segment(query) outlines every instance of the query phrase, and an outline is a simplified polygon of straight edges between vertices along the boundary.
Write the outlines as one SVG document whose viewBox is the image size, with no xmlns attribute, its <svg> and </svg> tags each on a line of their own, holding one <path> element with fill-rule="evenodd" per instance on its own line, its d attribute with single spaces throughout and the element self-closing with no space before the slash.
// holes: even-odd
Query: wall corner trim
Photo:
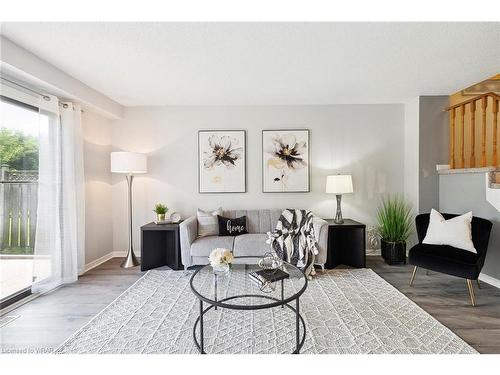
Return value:
<svg viewBox="0 0 500 375">
<path fill-rule="evenodd" d="M 66 99 L 76 99 L 84 105 L 109 118 L 114 120 L 123 118 L 124 114 L 124 106 L 53 65 L 1 35 L 0 36 L 0 58 L 2 74 L 16 72 L 24 77 L 37 82 L 37 89 L 49 90 L 50 94 L 52 90 L 57 90 L 57 96 L 64 95 Z"/>
<path fill-rule="evenodd" d="M 112 251 L 99 258 L 92 261 L 88 263 L 84 266 L 83 274 L 89 271 L 90 270 L 95 268 L 109 260 L 113 258 L 125 258 L 128 252 L 124 251 Z M 133 252 L 139 257 L 140 257 L 140 253 L 139 255 L 136 251 Z"/>
<path fill-rule="evenodd" d="M 500 289 L 500 280 L 490 276 L 483 273 L 480 273 L 479 278 L 479 280 L 484 282 L 495 287 Z"/>
</svg>

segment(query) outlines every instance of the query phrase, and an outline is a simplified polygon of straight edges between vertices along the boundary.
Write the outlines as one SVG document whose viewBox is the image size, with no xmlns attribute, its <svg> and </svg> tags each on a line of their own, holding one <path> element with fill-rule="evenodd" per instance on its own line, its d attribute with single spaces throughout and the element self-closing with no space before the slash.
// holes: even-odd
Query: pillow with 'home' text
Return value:
<svg viewBox="0 0 500 375">
<path fill-rule="evenodd" d="M 246 215 L 238 218 L 228 218 L 218 215 L 219 232 L 219 236 L 236 236 L 248 233 L 246 227 Z"/>
</svg>

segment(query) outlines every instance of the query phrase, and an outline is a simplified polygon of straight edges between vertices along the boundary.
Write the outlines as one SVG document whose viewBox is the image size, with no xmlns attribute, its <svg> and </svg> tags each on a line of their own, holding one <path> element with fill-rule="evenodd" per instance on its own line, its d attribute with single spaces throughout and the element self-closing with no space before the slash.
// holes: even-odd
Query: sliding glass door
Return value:
<svg viewBox="0 0 500 375">
<path fill-rule="evenodd" d="M 34 245 L 36 232 L 39 164 L 39 131 L 41 118 L 38 108 L 3 96 L 0 102 L 0 271 L 0 299 L 2 307 L 29 293 L 33 280 Z"/>
</svg>

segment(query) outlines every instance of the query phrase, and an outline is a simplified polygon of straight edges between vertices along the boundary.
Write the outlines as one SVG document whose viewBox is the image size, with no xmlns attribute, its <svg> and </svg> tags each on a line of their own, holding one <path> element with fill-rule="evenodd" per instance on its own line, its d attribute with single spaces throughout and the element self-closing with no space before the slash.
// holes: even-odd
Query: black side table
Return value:
<svg viewBox="0 0 500 375">
<path fill-rule="evenodd" d="M 174 270 L 180 270 L 184 268 L 181 261 L 181 256 L 179 230 L 179 223 L 158 225 L 152 222 L 141 227 L 141 270 L 144 271 L 163 266 L 167 266 Z"/>
<path fill-rule="evenodd" d="M 365 239 L 366 225 L 350 219 L 344 219 L 344 224 L 336 224 L 333 219 L 326 219 L 329 225 L 328 244 L 328 248 L 326 268 L 331 269 L 341 264 L 357 268 L 366 268 L 366 248 Z"/>
</svg>

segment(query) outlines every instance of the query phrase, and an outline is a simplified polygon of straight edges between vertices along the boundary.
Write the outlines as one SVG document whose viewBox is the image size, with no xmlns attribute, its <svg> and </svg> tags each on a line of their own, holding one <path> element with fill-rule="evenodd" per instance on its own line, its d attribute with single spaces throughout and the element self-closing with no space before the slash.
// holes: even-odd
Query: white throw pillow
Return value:
<svg viewBox="0 0 500 375">
<path fill-rule="evenodd" d="M 204 211 L 200 209 L 197 210 L 198 232 L 198 236 L 202 237 L 205 236 L 219 235 L 218 215 L 222 215 L 222 209 L 220 206 L 217 210 L 211 211 Z"/>
<path fill-rule="evenodd" d="M 424 244 L 447 245 L 472 252 L 477 254 L 477 252 L 473 245 L 471 231 L 472 211 L 445 221 L 444 217 L 437 211 L 432 208 L 430 215 L 429 224 L 426 235 L 423 241 Z"/>
</svg>

